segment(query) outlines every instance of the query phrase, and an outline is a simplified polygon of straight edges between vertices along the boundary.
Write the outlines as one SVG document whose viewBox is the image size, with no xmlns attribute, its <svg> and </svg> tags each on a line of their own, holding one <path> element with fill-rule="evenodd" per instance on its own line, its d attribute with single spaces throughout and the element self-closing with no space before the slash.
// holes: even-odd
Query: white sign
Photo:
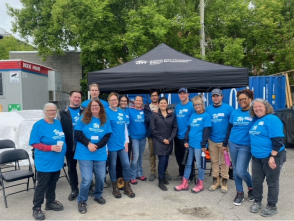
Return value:
<svg viewBox="0 0 294 221">
<path fill-rule="evenodd" d="M 18 71 L 10 71 L 10 83 L 19 83 L 19 77 L 20 79 L 19 72 Z"/>
</svg>

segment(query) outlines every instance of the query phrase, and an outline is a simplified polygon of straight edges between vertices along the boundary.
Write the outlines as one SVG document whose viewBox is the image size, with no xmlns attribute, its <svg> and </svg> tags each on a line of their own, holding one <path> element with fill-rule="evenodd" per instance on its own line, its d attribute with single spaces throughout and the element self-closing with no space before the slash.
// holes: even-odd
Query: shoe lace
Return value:
<svg viewBox="0 0 294 221">
<path fill-rule="evenodd" d="M 59 206 L 63 206 L 62 205 L 60 202 L 55 200 L 55 201 L 52 202 L 59 205 Z"/>
<path fill-rule="evenodd" d="M 227 179 L 223 179 L 222 182 L 222 183 L 224 187 L 227 183 Z"/>
<path fill-rule="evenodd" d="M 42 211 L 41 208 L 37 208 L 37 209 L 34 216 L 37 217 L 39 213 L 40 214 L 44 214 L 46 213 Z"/>
</svg>

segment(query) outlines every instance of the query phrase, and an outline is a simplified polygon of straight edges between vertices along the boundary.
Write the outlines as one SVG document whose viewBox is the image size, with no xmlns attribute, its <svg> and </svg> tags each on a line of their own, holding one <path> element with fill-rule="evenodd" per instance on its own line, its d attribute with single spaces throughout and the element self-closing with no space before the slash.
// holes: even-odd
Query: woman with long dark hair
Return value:
<svg viewBox="0 0 294 221">
<path fill-rule="evenodd" d="M 89 188 L 93 179 L 93 171 L 95 175 L 95 184 L 94 199 L 97 203 L 101 204 L 105 204 L 105 200 L 102 196 L 104 184 L 106 173 L 105 166 L 106 168 L 107 152 L 106 145 L 109 139 L 112 132 L 110 122 L 107 118 L 105 110 L 100 100 L 96 99 L 92 99 L 77 123 L 75 130 L 75 136 L 77 141 L 77 145 L 74 158 L 78 160 L 80 168 L 82 180 L 80 186 L 80 192 L 78 196 L 78 211 L 83 214 L 87 212 L 86 203 L 88 199 L 88 194 Z"/>
<path fill-rule="evenodd" d="M 155 112 L 152 113 L 150 121 L 150 126 L 153 136 L 154 154 L 157 155 L 159 160 L 158 165 L 158 173 L 159 183 L 158 185 L 161 190 L 166 191 L 168 188 L 164 185 L 169 183 L 165 177 L 165 173 L 168 166 L 169 156 L 172 152 L 173 148 L 173 140 L 176 135 L 177 131 L 177 121 L 174 113 L 169 113 L 167 109 L 168 107 L 168 103 L 167 98 L 163 97 L 159 99 L 159 108 L 157 113 Z"/>
</svg>

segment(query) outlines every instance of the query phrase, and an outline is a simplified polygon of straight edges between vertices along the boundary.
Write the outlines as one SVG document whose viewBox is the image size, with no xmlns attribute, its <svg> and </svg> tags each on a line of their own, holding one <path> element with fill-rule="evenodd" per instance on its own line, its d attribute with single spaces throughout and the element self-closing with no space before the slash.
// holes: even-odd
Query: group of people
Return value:
<svg viewBox="0 0 294 221">
<path fill-rule="evenodd" d="M 138 180 L 146 181 L 143 170 L 142 163 L 147 137 L 149 150 L 150 174 L 148 180 L 153 182 L 156 178 L 156 155 L 158 159 L 158 187 L 165 192 L 171 178 L 167 170 L 170 156 L 174 148 L 179 173 L 175 180 L 181 180 L 180 184 L 174 187 L 174 191 L 188 190 L 195 174 L 194 169 L 194 157 L 198 171 L 198 179 L 196 185 L 190 191 L 196 194 L 204 190 L 204 182 L 205 170 L 201 164 L 201 157 L 208 149 L 211 157 L 212 173 L 212 185 L 209 186 L 208 191 L 214 191 L 219 188 L 222 193 L 228 193 L 229 166 L 225 163 L 224 152 L 230 152 L 237 194 L 233 201 L 234 205 L 240 205 L 244 199 L 243 179 L 248 189 L 248 201 L 254 201 L 250 209 L 251 213 L 257 213 L 262 209 L 263 185 L 265 177 L 268 185 L 268 204 L 261 212 L 261 216 L 271 216 L 277 213 L 277 205 L 279 190 L 279 179 L 280 171 L 286 157 L 285 148 L 283 142 L 283 125 L 280 119 L 273 114 L 273 109 L 269 103 L 263 99 L 254 99 L 253 91 L 246 89 L 237 92 L 237 100 L 241 108 L 235 110 L 227 104 L 222 102 L 223 98 L 222 90 L 215 88 L 211 93 L 213 104 L 205 108 L 205 101 L 201 95 L 194 97 L 190 102 L 188 88 L 179 88 L 180 103 L 176 105 L 175 110 L 168 110 L 168 100 L 164 97 L 159 98 L 159 92 L 155 90 L 150 93 L 151 103 L 144 106 L 142 97 L 136 95 L 133 108 L 128 106 L 129 98 L 123 95 L 119 96 L 115 92 L 108 94 L 108 102 L 98 98 L 100 93 L 98 84 L 89 85 L 91 99 L 81 103 L 82 92 L 78 91 L 71 91 L 69 99 L 70 103 L 57 114 L 57 107 L 50 102 L 44 106 L 45 118 L 35 123 L 32 130 L 29 144 L 35 149 L 35 162 L 37 173 L 37 184 L 33 201 L 33 217 L 37 220 L 44 220 L 45 216 L 41 208 L 45 196 L 46 200 L 45 210 L 51 210 L 58 211 L 63 210 L 63 205 L 56 200 L 55 191 L 60 172 L 66 158 L 71 190 L 68 200 L 72 201 L 77 199 L 79 212 L 83 214 L 87 212 L 88 195 L 94 196 L 94 201 L 100 204 L 107 203 L 102 195 L 106 176 L 107 166 L 113 188 L 112 193 L 115 198 L 121 198 L 120 190 L 124 189 L 124 194 L 131 198 L 136 197 L 129 184 L 136 185 Z M 81 176 L 81 183 L 78 187 L 77 161 L 79 165 Z M 252 159 L 252 177 L 248 171 L 250 159 Z M 93 183 L 93 173 L 95 177 L 95 187 L 91 194 L 91 187 Z M 182 162 L 187 150 L 188 154 L 185 166 Z"/>
</svg>

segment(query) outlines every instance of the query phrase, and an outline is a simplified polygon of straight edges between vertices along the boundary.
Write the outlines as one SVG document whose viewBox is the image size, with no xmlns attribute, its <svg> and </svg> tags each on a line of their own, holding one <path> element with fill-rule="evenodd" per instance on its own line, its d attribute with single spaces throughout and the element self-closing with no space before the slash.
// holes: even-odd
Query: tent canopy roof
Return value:
<svg viewBox="0 0 294 221">
<path fill-rule="evenodd" d="M 247 68 L 240 68 L 207 62 L 181 53 L 163 43 L 145 54 L 128 62 L 113 68 L 88 73 L 88 85 L 95 83 L 99 83 L 100 91 L 105 92 L 115 91 L 119 93 L 131 94 L 144 93 L 149 93 L 151 90 L 156 89 L 166 93 L 177 93 L 179 88 L 184 87 L 188 88 L 190 92 L 199 92 L 210 91 L 214 88 L 233 88 L 244 87 L 248 85 L 249 77 Z"/>
</svg>

